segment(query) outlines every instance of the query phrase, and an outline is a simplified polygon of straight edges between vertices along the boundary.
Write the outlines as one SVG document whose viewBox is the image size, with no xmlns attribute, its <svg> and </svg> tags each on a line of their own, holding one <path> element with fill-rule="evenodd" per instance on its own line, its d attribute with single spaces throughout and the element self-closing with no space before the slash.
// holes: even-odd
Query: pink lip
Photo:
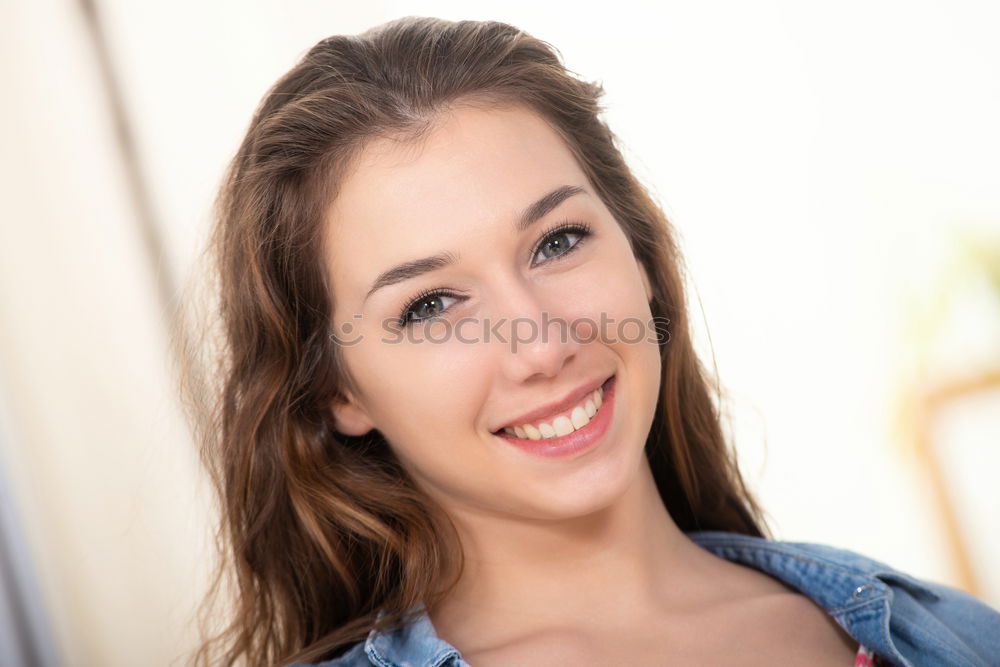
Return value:
<svg viewBox="0 0 1000 667">
<path fill-rule="evenodd" d="M 615 401 L 616 376 L 612 376 L 604 385 L 604 395 L 601 407 L 593 419 L 583 428 L 566 435 L 549 439 L 534 440 L 524 439 L 509 435 L 504 432 L 497 434 L 498 437 L 530 454 L 546 458 L 562 458 L 589 449 L 600 441 L 608 430 L 613 416 Z"/>
<path fill-rule="evenodd" d="M 506 427 L 519 426 L 541 420 L 574 407 L 590 393 L 596 390 L 603 382 L 590 382 L 569 393 L 560 400 L 550 403 L 510 421 L 500 428 L 495 430 L 494 434 Z"/>
</svg>

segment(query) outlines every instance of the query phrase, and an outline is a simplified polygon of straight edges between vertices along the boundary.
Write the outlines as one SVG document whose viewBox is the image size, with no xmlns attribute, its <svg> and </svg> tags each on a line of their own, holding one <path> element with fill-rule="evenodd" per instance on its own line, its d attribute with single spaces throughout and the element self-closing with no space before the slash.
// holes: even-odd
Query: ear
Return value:
<svg viewBox="0 0 1000 667">
<path fill-rule="evenodd" d="M 352 397 L 348 395 L 346 399 L 342 398 L 337 399 L 330 405 L 334 418 L 335 429 L 342 434 L 350 436 L 362 436 L 374 428 L 374 423 L 366 411 Z"/>
</svg>

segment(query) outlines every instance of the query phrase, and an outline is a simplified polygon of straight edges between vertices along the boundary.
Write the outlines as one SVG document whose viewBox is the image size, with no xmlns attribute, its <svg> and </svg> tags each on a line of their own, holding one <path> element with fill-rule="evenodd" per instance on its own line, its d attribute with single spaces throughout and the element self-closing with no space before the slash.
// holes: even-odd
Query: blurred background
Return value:
<svg viewBox="0 0 1000 667">
<path fill-rule="evenodd" d="M 1000 29 L 1000 7 L 993 1 L 736 2 L 616 2 L 613 8 L 538 2 L 256 1 L 0 0 L 0 221 L 0 665 L 182 665 L 197 641 L 194 613 L 213 565 L 211 498 L 176 397 L 168 341 L 171 304 L 188 278 L 208 226 L 210 200 L 262 94 L 318 40 L 334 33 L 355 33 L 392 18 L 411 14 L 508 21 L 557 46 L 571 70 L 605 85 L 608 118 L 635 169 L 672 217 L 686 253 L 699 348 L 727 391 L 727 416 L 745 474 L 763 502 L 778 539 L 822 542 L 859 551 L 923 578 L 949 583 L 1000 606 L 1000 601 L 1000 386 Z"/>
</svg>

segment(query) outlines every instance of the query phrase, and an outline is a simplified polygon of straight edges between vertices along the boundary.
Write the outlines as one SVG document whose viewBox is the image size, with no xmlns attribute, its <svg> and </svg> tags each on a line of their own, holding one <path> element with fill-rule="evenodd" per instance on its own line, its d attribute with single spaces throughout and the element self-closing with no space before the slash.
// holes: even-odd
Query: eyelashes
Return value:
<svg viewBox="0 0 1000 667">
<path fill-rule="evenodd" d="M 580 222 L 564 222 L 544 232 L 531 251 L 532 266 L 548 263 L 562 259 L 578 249 L 592 233 L 590 225 Z M 426 317 L 414 317 L 414 311 L 426 303 L 451 298 L 461 299 L 465 297 L 445 288 L 433 288 L 422 292 L 407 300 L 406 305 L 397 318 L 397 325 L 402 328 L 421 323 L 426 320 L 439 316 L 445 312 L 448 308 L 443 308 L 436 314 Z M 562 236 L 579 236 L 579 239 L 554 256 L 547 257 L 539 262 L 534 261 L 535 257 L 552 241 Z"/>
</svg>

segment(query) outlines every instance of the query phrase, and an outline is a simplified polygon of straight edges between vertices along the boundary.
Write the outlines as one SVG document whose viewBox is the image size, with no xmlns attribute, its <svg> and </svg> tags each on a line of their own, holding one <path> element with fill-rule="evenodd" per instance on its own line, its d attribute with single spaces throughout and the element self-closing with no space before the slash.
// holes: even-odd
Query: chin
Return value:
<svg viewBox="0 0 1000 667">
<path fill-rule="evenodd" d="M 625 497 L 639 478 L 639 465 L 645 455 L 640 447 L 636 455 L 630 452 L 628 457 L 618 457 L 612 461 L 602 461 L 602 465 L 584 468 L 563 476 L 558 480 L 548 479 L 537 484 L 522 487 L 532 491 L 529 498 L 522 495 L 520 504 L 528 516 L 542 520 L 564 520 L 587 516 L 609 508 Z"/>
</svg>

